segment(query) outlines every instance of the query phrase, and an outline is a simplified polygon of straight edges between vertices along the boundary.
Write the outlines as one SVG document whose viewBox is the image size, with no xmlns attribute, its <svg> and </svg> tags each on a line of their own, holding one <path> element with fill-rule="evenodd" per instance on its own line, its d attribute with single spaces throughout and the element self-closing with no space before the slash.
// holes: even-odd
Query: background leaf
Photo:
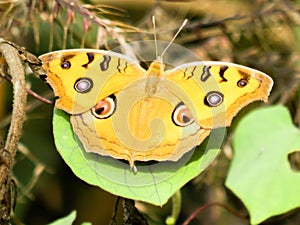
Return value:
<svg viewBox="0 0 300 225">
<path fill-rule="evenodd" d="M 122 162 L 111 157 L 106 157 L 91 153 L 87 153 L 73 132 L 71 125 L 69 121 L 69 116 L 61 110 L 54 109 L 53 130 L 55 142 L 57 149 L 66 163 L 79 178 L 90 184 L 95 185 L 115 195 L 146 202 L 156 205 L 164 205 L 170 197 L 185 184 L 207 168 L 220 151 L 216 146 L 220 146 L 224 135 L 224 129 L 215 130 L 211 136 L 215 137 L 218 135 L 222 138 L 215 138 L 217 141 L 209 142 L 207 141 L 194 151 L 190 152 L 176 162 L 163 162 L 149 165 L 149 163 L 137 164 L 138 173 L 133 173 L 127 163 Z"/>
<path fill-rule="evenodd" d="M 299 193 L 300 187 L 300 173 L 292 170 L 288 158 L 288 154 L 300 150 L 300 132 L 293 124 L 287 109 L 282 106 L 273 106 L 256 110 L 250 113 L 241 120 L 236 129 L 233 143 L 234 151 L 234 155 L 226 182 L 226 186 L 234 192 L 243 202 L 249 211 L 252 224 L 257 224 L 272 216 L 284 213 L 292 209 L 300 206 L 300 197 Z"/>
<path fill-rule="evenodd" d="M 72 211 L 70 214 L 51 223 L 47 225 L 72 225 L 76 218 L 76 211 Z"/>
</svg>

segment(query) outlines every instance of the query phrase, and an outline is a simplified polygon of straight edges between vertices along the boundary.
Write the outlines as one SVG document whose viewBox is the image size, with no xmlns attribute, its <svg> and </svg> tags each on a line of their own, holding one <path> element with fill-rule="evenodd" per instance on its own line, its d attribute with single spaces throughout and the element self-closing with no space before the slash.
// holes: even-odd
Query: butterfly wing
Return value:
<svg viewBox="0 0 300 225">
<path fill-rule="evenodd" d="M 170 71 L 166 72 L 167 82 L 168 89 L 175 93 L 179 93 L 183 101 L 190 110 L 195 119 L 203 128 L 210 129 L 221 127 L 229 126 L 234 116 L 245 106 L 254 101 L 260 100 L 267 101 L 269 95 L 273 84 L 272 79 L 267 75 L 257 70 L 231 63 L 217 62 L 211 62 L 197 62 L 184 64 Z"/>
<path fill-rule="evenodd" d="M 71 114 L 78 114 L 86 111 L 93 107 L 98 102 L 107 97 L 109 93 L 113 93 L 117 92 L 134 80 L 144 77 L 146 72 L 134 61 L 124 55 L 108 51 L 88 49 L 75 49 L 73 50 L 65 50 L 57 51 L 45 54 L 39 57 L 43 63 L 43 67 L 47 73 L 47 74 L 41 77 L 47 81 L 54 91 L 55 96 L 57 96 L 56 107 L 65 111 Z"/>
<path fill-rule="evenodd" d="M 167 160 L 176 161 L 195 146 L 200 144 L 209 134 L 212 128 L 229 126 L 232 119 L 240 109 L 251 102 L 258 100 L 266 101 L 272 86 L 273 82 L 267 75 L 258 71 L 231 63 L 211 62 L 197 62 L 182 65 L 170 71 L 163 72 L 164 65 L 160 62 L 153 62 L 147 72 L 135 62 L 120 54 L 100 50 L 78 49 L 60 51 L 49 53 L 40 57 L 47 74 L 44 78 L 49 83 L 58 99 L 56 101 L 56 107 L 65 111 L 71 115 L 71 122 L 74 130 L 84 147 L 86 151 L 111 156 L 115 158 L 127 160 L 132 167 L 135 161 L 147 161 L 152 160 L 163 161 Z"/>
</svg>

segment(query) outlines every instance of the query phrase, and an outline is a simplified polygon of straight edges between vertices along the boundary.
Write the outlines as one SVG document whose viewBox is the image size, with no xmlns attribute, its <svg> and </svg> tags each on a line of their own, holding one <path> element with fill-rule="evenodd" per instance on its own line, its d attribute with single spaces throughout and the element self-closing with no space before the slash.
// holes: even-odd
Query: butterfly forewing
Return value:
<svg viewBox="0 0 300 225">
<path fill-rule="evenodd" d="M 43 67 L 47 73 L 46 81 L 49 83 L 58 99 L 56 101 L 56 107 L 65 111 L 71 114 L 76 114 L 81 113 L 90 109 L 97 103 L 112 93 L 122 90 L 127 85 L 133 81 L 145 76 L 146 71 L 139 66 L 135 61 L 129 59 L 123 55 L 107 51 L 88 49 L 76 49 L 74 50 L 66 50 L 58 51 L 46 54 L 39 57 L 43 62 Z"/>
<path fill-rule="evenodd" d="M 254 101 L 261 100 L 266 101 L 272 88 L 273 82 L 269 76 L 259 71 L 246 67 L 235 64 L 222 62 L 196 62 L 182 65 L 170 71 L 166 72 L 166 76 L 169 81 L 168 88 L 174 92 L 178 92 L 180 91 L 185 103 L 191 111 L 193 115 L 199 123 L 201 127 L 213 129 L 214 128 L 228 126 L 230 125 L 233 118 L 241 108 Z"/>
</svg>

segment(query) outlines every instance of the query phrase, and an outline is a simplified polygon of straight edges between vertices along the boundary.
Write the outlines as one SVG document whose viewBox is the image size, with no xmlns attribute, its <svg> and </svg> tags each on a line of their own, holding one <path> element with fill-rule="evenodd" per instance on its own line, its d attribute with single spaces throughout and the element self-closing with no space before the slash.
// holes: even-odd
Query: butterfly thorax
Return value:
<svg viewBox="0 0 300 225">
<path fill-rule="evenodd" d="M 162 76 L 163 73 L 165 68 L 165 64 L 164 64 L 160 61 L 155 61 L 150 64 L 150 65 L 146 76 L 147 78 L 145 90 L 149 97 L 153 96 L 157 91 L 159 83 L 160 83 Z"/>
</svg>

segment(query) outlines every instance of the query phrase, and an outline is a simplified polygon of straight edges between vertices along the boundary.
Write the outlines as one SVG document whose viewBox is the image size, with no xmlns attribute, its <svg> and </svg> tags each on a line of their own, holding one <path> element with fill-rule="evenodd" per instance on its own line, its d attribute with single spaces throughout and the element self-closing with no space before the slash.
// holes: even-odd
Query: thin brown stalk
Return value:
<svg viewBox="0 0 300 225">
<path fill-rule="evenodd" d="M 14 163 L 14 159 L 17 149 L 19 138 L 20 140 L 25 114 L 26 98 L 27 96 L 25 84 L 25 76 L 24 69 L 22 65 L 21 60 L 17 51 L 15 48 L 2 39 L 0 39 L 0 51 L 1 55 L 5 58 L 5 61 L 8 67 L 8 74 L 12 77 L 13 89 L 13 106 L 11 123 L 8 132 L 7 138 L 5 142 L 4 148 L 0 148 L 0 157 L 1 159 L 0 168 L 0 220 L 1 224 L 9 224 L 10 222 L 12 203 L 14 201 L 11 193 L 13 180 L 12 175 L 12 171 Z"/>
<path fill-rule="evenodd" d="M 186 219 L 182 225 L 187 225 L 194 219 L 202 212 L 206 209 L 213 206 L 218 206 L 226 210 L 235 216 L 241 219 L 241 220 L 248 221 L 248 219 L 238 213 L 224 204 L 217 202 L 210 202 L 212 203 L 208 203 L 202 206 L 197 209 Z"/>
</svg>

